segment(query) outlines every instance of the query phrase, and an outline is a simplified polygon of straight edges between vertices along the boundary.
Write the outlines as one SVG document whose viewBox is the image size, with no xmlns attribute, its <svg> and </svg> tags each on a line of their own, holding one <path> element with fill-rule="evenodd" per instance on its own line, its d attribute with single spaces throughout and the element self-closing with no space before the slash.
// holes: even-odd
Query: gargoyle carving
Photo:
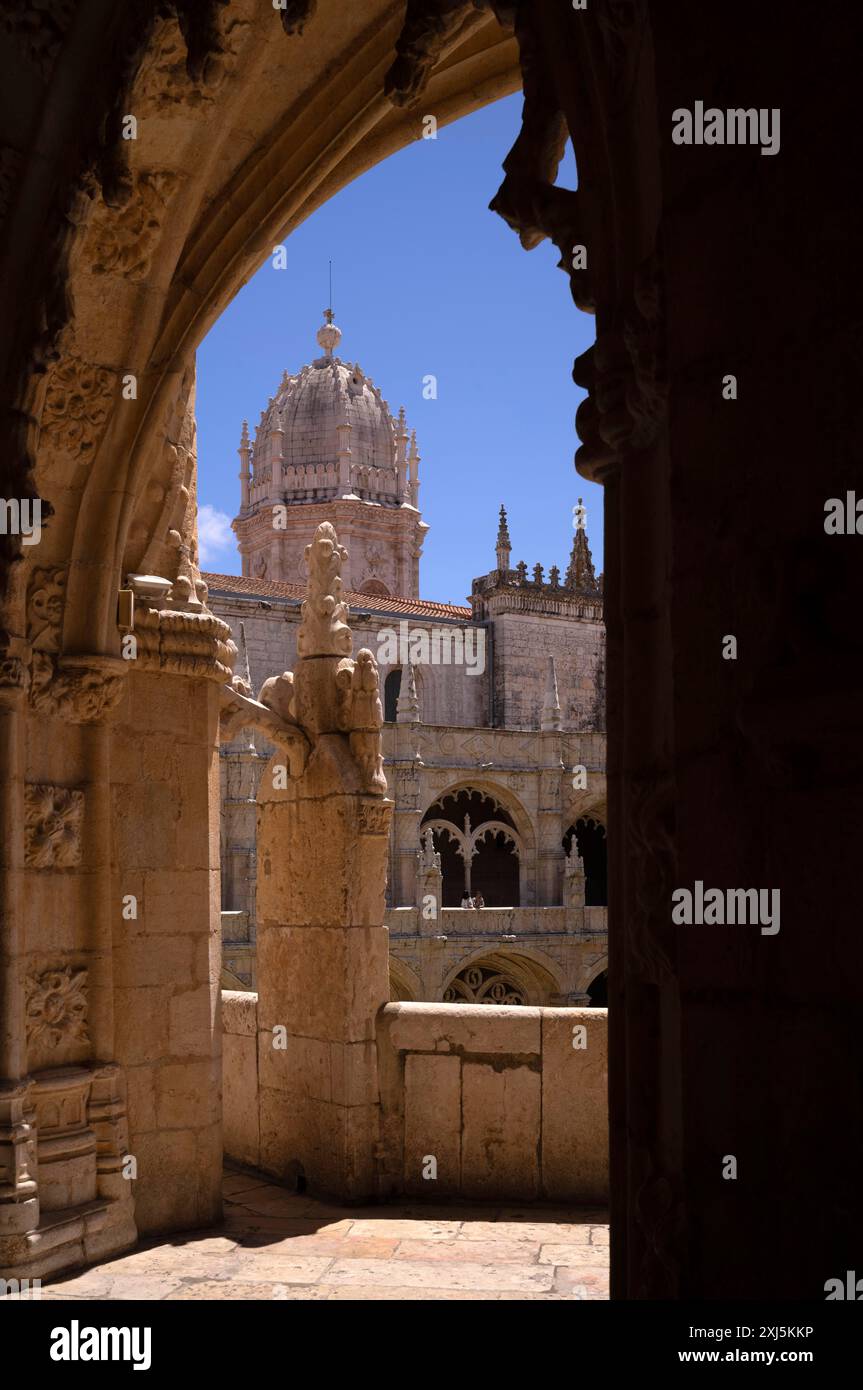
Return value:
<svg viewBox="0 0 863 1390">
<path fill-rule="evenodd" d="M 245 693 L 246 681 L 237 678 L 224 688 L 219 732 L 224 741 L 235 737 L 242 727 L 258 728 L 273 744 L 287 752 L 290 776 L 300 777 L 320 737 L 333 734 L 347 735 L 350 752 L 358 771 L 363 793 L 383 798 L 387 789 L 381 747 L 382 711 L 377 663 L 371 651 L 363 649 L 353 658 L 347 606 L 342 599 L 341 566 L 348 556 L 331 523 L 321 523 L 305 553 L 309 581 L 299 634 L 297 669 L 266 680 L 256 701 Z"/>
</svg>

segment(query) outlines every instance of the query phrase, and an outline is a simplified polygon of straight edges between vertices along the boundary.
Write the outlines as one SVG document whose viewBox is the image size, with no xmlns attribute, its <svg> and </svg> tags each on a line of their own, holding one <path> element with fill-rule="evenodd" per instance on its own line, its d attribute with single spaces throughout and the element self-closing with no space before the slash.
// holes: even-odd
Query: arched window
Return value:
<svg viewBox="0 0 863 1390">
<path fill-rule="evenodd" d="M 368 596 L 389 598 L 391 597 L 389 589 L 380 580 L 374 579 L 369 579 L 360 588 L 359 593 Z"/>
<path fill-rule="evenodd" d="M 520 905 L 519 853 L 520 841 L 511 816 L 492 796 L 472 788 L 463 788 L 434 803 L 423 816 L 423 825 L 432 824 L 435 832 L 435 846 L 441 857 L 443 907 L 459 907 L 466 892 L 473 896 L 481 894 L 487 907 L 511 907 Z"/>
<path fill-rule="evenodd" d="M 390 672 L 386 677 L 384 685 L 384 722 L 392 722 L 396 721 L 397 707 L 401 684 L 402 672 L 400 668 Z"/>
</svg>

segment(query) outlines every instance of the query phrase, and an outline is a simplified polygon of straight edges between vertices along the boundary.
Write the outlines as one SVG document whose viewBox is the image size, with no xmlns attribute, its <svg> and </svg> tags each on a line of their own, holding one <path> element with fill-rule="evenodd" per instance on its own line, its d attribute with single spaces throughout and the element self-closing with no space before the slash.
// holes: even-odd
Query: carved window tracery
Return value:
<svg viewBox="0 0 863 1390">
<path fill-rule="evenodd" d="M 442 1002 L 463 1003 L 475 1003 L 493 1005 L 526 1005 L 528 1001 L 524 989 L 510 975 L 481 963 L 468 966 L 458 974 L 444 992 Z"/>
</svg>

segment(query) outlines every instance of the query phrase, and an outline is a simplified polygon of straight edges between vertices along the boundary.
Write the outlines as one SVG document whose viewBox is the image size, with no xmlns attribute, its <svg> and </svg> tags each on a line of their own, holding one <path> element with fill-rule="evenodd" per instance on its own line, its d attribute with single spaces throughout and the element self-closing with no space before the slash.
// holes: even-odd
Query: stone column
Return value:
<svg viewBox="0 0 863 1390">
<path fill-rule="evenodd" d="M 418 926 L 419 934 L 425 936 L 434 936 L 441 933 L 440 923 L 442 907 L 442 877 L 440 853 L 434 850 L 433 832 L 428 828 L 421 837 L 421 848 L 417 851 L 416 886 L 416 900 L 418 912 Z"/>
<path fill-rule="evenodd" d="M 381 711 L 376 660 L 366 649 L 352 661 L 346 606 L 341 602 L 341 566 L 348 556 L 330 523 L 323 523 L 306 549 L 310 584 L 299 635 L 297 671 L 266 682 L 260 698 L 295 734 L 297 751 L 286 764 L 284 751 L 277 752 L 264 774 L 259 791 L 257 912 L 258 932 L 260 1122 L 262 1167 L 282 1179 L 302 1181 L 309 1191 L 357 1200 L 375 1193 L 374 1152 L 380 1126 L 375 1023 L 378 1010 L 388 1001 L 388 932 L 383 925 L 387 846 L 392 803 L 387 797 L 380 746 Z"/>
</svg>

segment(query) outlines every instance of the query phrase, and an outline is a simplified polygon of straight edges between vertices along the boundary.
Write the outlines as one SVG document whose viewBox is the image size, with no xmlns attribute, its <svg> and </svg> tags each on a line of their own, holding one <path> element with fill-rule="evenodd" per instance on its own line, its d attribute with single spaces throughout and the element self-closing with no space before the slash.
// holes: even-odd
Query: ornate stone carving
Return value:
<svg viewBox="0 0 863 1390">
<path fill-rule="evenodd" d="M 84 791 L 44 784 L 28 784 L 25 789 L 25 864 L 35 869 L 76 867 L 81 861 L 81 835 L 84 805 Z"/>
<path fill-rule="evenodd" d="M 463 28 L 470 26 L 477 21 L 477 11 L 492 11 L 500 23 L 509 27 L 513 21 L 517 5 L 512 0 L 408 0 L 404 24 L 396 45 L 397 58 L 385 77 L 385 94 L 395 106 L 410 106 L 422 92 L 435 65 Z"/>
<path fill-rule="evenodd" d="M 418 871 L 424 873 L 441 872 L 441 857 L 439 852 L 435 850 L 433 831 L 428 826 L 420 837 L 420 848 L 417 853 Z"/>
<path fill-rule="evenodd" d="M 138 640 L 137 666 L 141 669 L 157 670 L 192 677 L 215 680 L 221 684 L 231 680 L 233 663 L 237 650 L 228 625 L 211 613 L 169 609 L 158 609 L 136 604 L 135 635 Z"/>
<path fill-rule="evenodd" d="M 34 570 L 27 605 L 28 636 L 32 649 L 32 662 L 29 692 L 33 707 L 42 712 L 82 723 L 97 721 L 119 702 L 128 663 L 101 656 L 58 659 L 67 573 L 61 566 Z"/>
<path fill-rule="evenodd" d="M 41 421 L 41 439 L 53 447 L 76 457 L 80 462 L 87 463 L 93 456 L 109 416 L 114 388 L 114 375 L 108 370 L 91 365 L 74 356 L 66 356 L 49 377 Z"/>
<path fill-rule="evenodd" d="M 384 835 L 388 833 L 391 813 L 391 803 L 384 801 L 364 802 L 359 808 L 359 821 L 360 835 Z"/>
<path fill-rule="evenodd" d="M 30 689 L 31 701 L 35 709 L 73 723 L 91 723 L 100 721 L 118 705 L 123 692 L 127 663 L 118 663 L 115 673 L 107 672 L 102 668 L 100 657 L 93 657 L 94 665 L 64 670 L 48 658 L 34 655 L 34 665 Z"/>
<path fill-rule="evenodd" d="M 87 1014 L 87 971 L 66 966 L 27 978 L 26 1003 L 26 1017 L 28 1044 L 46 1043 L 54 1049 L 61 1044 L 89 1041 L 86 1018 Z"/>
<path fill-rule="evenodd" d="M 136 282 L 146 278 L 170 200 L 180 183 L 180 177 L 173 172 L 153 170 L 139 173 L 135 177 L 132 195 L 124 207 L 118 210 L 102 204 L 97 207 L 88 231 L 83 254 L 94 274 L 117 274 Z"/>
<path fill-rule="evenodd" d="M 379 694 L 379 675 L 376 660 L 369 649 L 361 649 L 355 661 L 347 660 L 340 663 L 336 676 L 340 707 L 339 720 L 340 728 L 349 734 L 349 742 L 352 753 L 362 771 L 365 789 L 385 793 L 387 784 L 383 771 L 380 732 L 384 720 Z"/>
<path fill-rule="evenodd" d="M 309 572 L 309 592 L 301 607 L 302 618 L 297 647 L 298 657 L 331 656 L 350 656 L 352 648 L 352 637 L 347 623 L 348 609 L 342 598 L 341 565 L 347 561 L 348 553 L 338 542 L 333 526 L 327 522 L 320 525 L 311 544 L 305 547 L 305 557 Z"/>
<path fill-rule="evenodd" d="M 31 655 L 29 644 L 25 639 L 0 628 L 0 701 L 7 703 L 15 703 L 19 697 L 19 692 L 27 690 L 30 679 L 30 672 L 29 668 Z"/>
<path fill-rule="evenodd" d="M 526 1005 L 527 997 L 521 986 L 510 977 L 492 968 L 481 965 L 472 965 L 461 971 L 443 993 L 443 1002 L 464 1003 L 475 1003 L 491 1005 Z"/>
<path fill-rule="evenodd" d="M 60 633 L 65 599 L 66 573 L 64 568 L 57 566 L 48 568 L 38 568 L 34 570 L 31 579 L 27 603 L 27 631 L 29 640 L 34 652 L 55 652 L 59 650 Z"/>
<path fill-rule="evenodd" d="M 158 31 L 134 88 L 134 102 L 131 109 L 145 113 L 166 111 L 179 104 L 190 110 L 206 109 L 212 105 L 227 76 L 235 67 L 251 26 L 247 22 L 231 16 L 229 11 L 215 18 L 216 29 L 206 58 L 197 79 L 190 78 L 186 43 L 178 23 L 173 19 L 165 20 Z"/>
<path fill-rule="evenodd" d="M 128 663 L 101 656 L 58 658 L 67 573 L 61 566 L 36 569 L 32 576 L 27 604 L 28 636 L 32 651 L 29 691 L 31 704 L 37 711 L 78 723 L 95 722 L 118 704 Z"/>
</svg>

